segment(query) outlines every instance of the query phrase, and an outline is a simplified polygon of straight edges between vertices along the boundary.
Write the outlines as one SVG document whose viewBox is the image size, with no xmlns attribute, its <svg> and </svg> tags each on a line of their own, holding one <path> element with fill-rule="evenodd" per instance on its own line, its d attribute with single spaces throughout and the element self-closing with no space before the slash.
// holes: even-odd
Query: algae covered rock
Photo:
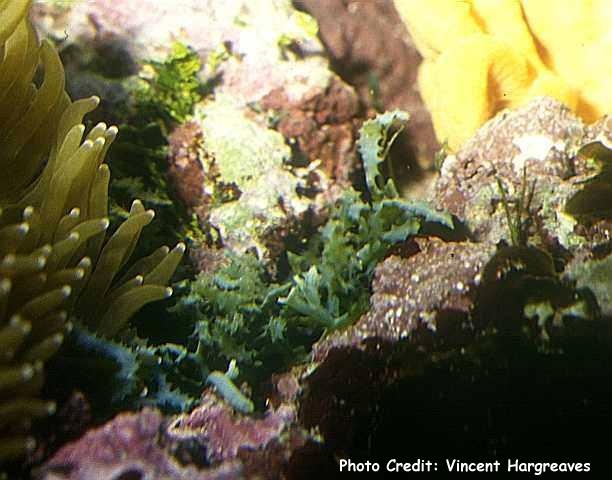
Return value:
<svg viewBox="0 0 612 480">
<path fill-rule="evenodd" d="M 576 220 L 566 213 L 565 205 L 583 186 L 583 182 L 597 172 L 594 167 L 578 154 L 580 147 L 597 137 L 612 135 L 606 122 L 599 122 L 591 126 L 586 125 L 564 105 L 548 97 L 540 97 L 517 109 L 503 112 L 485 124 L 457 153 L 446 158 L 435 186 L 434 196 L 436 204 L 461 218 L 477 240 L 495 243 L 504 238 L 508 239 L 508 228 L 500 190 L 497 179 L 501 181 L 514 205 L 525 183 L 525 175 L 528 189 L 533 184 L 534 193 L 531 202 L 532 227 L 531 234 L 536 236 L 538 244 L 557 242 L 569 250 L 574 250 L 587 240 L 578 236 L 575 230 Z"/>
<path fill-rule="evenodd" d="M 291 478 L 303 468 L 323 468 L 325 472 L 333 472 L 335 466 L 317 442 L 316 436 L 300 426 L 297 419 L 297 394 L 284 395 L 280 393 L 278 405 L 271 406 L 263 415 L 256 417 L 243 415 L 235 412 L 212 392 L 205 392 L 200 405 L 190 413 L 166 419 L 156 410 L 145 408 L 141 412 L 120 414 L 102 426 L 91 430 L 81 438 L 64 446 L 37 471 L 37 478 L 44 480 L 86 480 L 94 478 L 120 479 L 132 476 L 173 480 L 207 480 L 277 478 L 284 474 Z M 282 386 L 295 378 L 287 375 L 275 380 L 275 389 L 283 393 Z"/>
<path fill-rule="evenodd" d="M 198 52 L 205 65 L 203 74 L 209 76 L 220 75 L 224 79 L 219 86 L 220 91 L 231 95 L 242 103 L 257 101 L 273 89 L 293 85 L 292 98 L 300 96 L 312 86 L 325 84 L 330 76 L 322 46 L 318 40 L 316 22 L 307 14 L 294 10 L 289 0 L 258 1 L 184 0 L 172 5 L 152 0 L 143 0 L 136 3 L 128 0 L 114 1 L 101 0 L 94 2 L 74 2 L 57 26 L 68 35 L 67 44 L 75 45 L 92 55 L 101 51 L 107 62 L 110 57 L 124 64 L 129 60 L 137 64 L 152 60 L 160 61 L 167 57 L 176 41 L 189 46 Z M 41 11 L 48 24 L 45 30 L 53 30 L 53 24 L 61 20 Z M 307 54 L 301 61 L 294 61 L 300 52 Z"/>
<path fill-rule="evenodd" d="M 421 328 L 432 332 L 443 331 L 448 317 L 467 320 L 472 309 L 476 290 L 480 283 L 482 270 L 495 251 L 495 246 L 488 244 L 443 242 L 435 239 L 416 239 L 412 247 L 413 253 L 406 259 L 396 255 L 390 256 L 378 265 L 372 283 L 372 294 L 370 298 L 370 309 L 353 325 L 344 330 L 328 336 L 314 346 L 314 358 L 318 361 L 323 360 L 331 348 L 364 348 L 368 341 L 383 341 L 393 343 L 411 337 Z"/>
<path fill-rule="evenodd" d="M 240 386 L 216 383 L 217 393 L 205 389 L 199 408 L 166 420 L 153 409 L 120 416 L 59 451 L 40 471 L 47 478 L 130 477 L 207 478 L 253 478 L 316 471 L 325 477 L 321 456 L 330 459 L 357 452 L 379 459 L 403 453 L 391 433 L 409 431 L 411 452 L 468 455 L 475 447 L 489 455 L 514 455 L 527 442 L 531 452 L 565 429 L 590 447 L 587 427 L 609 430 L 594 413 L 609 407 L 610 307 L 609 229 L 603 221 L 583 222 L 566 209 L 569 201 L 603 175 L 580 147 L 607 134 L 608 122 L 588 127 L 560 102 L 542 97 L 513 111 L 504 111 L 482 127 L 457 153 L 446 158 L 432 198 L 443 212 L 402 198 L 386 174 L 384 160 L 409 115 L 394 110 L 364 124 L 359 143 L 367 193 L 348 188 L 339 196 L 333 190 L 349 176 L 359 105 L 351 89 L 330 73 L 310 18 L 295 12 L 288 1 L 180 1 L 173 7 L 147 0 L 139 3 L 84 2 L 71 11 L 94 20 L 77 37 L 94 44 L 106 36 L 119 38 L 139 60 L 165 54 L 173 34 L 197 50 L 204 65 L 202 75 L 208 89 L 195 107 L 190 99 L 170 140 L 172 173 L 181 196 L 209 230 L 211 243 L 201 249 L 201 272 L 176 312 L 190 322 L 175 337 L 182 345 L 104 345 L 139 360 L 146 353 L 146 369 L 174 368 L 178 376 L 194 366 L 214 368 L 227 360 L 241 363 Z M 140 264 L 154 270 L 127 270 L 115 288 L 104 274 L 93 284 L 124 303 L 113 314 L 91 319 L 92 325 L 112 336 L 122 325 L 101 321 L 131 306 L 135 297 L 122 297 L 127 289 L 163 277 L 156 265 L 166 255 L 176 260 L 182 248 L 170 253 L 163 248 Z M 140 391 L 135 367 L 120 378 L 121 385 L 143 395 L 141 406 L 159 385 L 150 382 Z M 320 214 L 328 198 L 336 200 L 323 227 Z M 151 216 L 136 203 L 133 216 L 144 222 Z M 126 227 L 109 240 L 116 246 L 129 236 Z M 205 384 L 199 377 L 186 385 L 198 394 Z M 280 384 L 276 372 L 298 364 Z M 172 377 L 159 375 L 165 386 L 172 395 Z M 574 453 L 574 446 L 563 439 L 562 454 Z M 112 257 L 101 255 L 103 265 L 114 265 Z M 121 264 L 133 244 L 120 250 Z"/>
<path fill-rule="evenodd" d="M 308 198 L 299 194 L 298 188 L 305 185 L 305 177 L 300 178 L 291 172 L 287 163 L 291 157 L 291 150 L 280 133 L 260 125 L 245 116 L 244 112 L 227 96 L 220 95 L 213 101 L 204 103 L 197 108 L 195 121 L 199 121 L 203 137 L 203 145 L 206 155 L 202 157 L 205 182 L 204 191 L 213 198 L 209 210 L 209 220 L 212 226 L 218 230 L 225 246 L 238 253 L 254 248 L 260 257 L 270 257 L 266 243 L 288 234 L 288 229 L 305 215 L 312 203 Z"/>
<path fill-rule="evenodd" d="M 240 469 L 226 467 L 217 472 L 200 472 L 195 466 L 183 466 L 160 445 L 160 432 L 164 426 L 164 418 L 159 412 L 152 409 L 145 409 L 138 413 L 123 413 L 101 427 L 89 431 L 80 439 L 63 447 L 38 472 L 38 478 L 49 480 L 83 480 L 96 478 L 119 479 L 134 476 L 141 478 L 162 478 L 170 480 L 207 480 L 227 478 L 231 475 L 239 474 Z"/>
<path fill-rule="evenodd" d="M 106 103 L 110 113 L 125 108 L 125 95 L 134 87 L 129 75 L 137 73 L 142 77 L 149 75 L 148 62 L 166 60 L 177 40 L 197 53 L 203 66 L 199 77 L 215 94 L 228 95 L 247 116 L 282 133 L 294 154 L 302 162 L 321 161 L 321 169 L 326 175 L 344 185 L 351 181 L 358 166 L 355 144 L 359 124 L 364 115 L 355 91 L 332 72 L 323 47 L 317 37 L 317 25 L 312 17 L 293 8 L 288 0 L 248 2 L 244 1 L 227 2 L 216 0 L 204 2 L 185 0 L 170 8 L 163 3 L 145 0 L 136 6 L 133 2 L 78 2 L 61 16 L 63 22 L 41 8 L 39 14 L 48 26 L 45 31 L 67 32 L 68 38 L 57 37 L 62 41 L 66 57 L 76 70 L 69 82 L 69 89 L 112 99 Z M 111 72 L 105 67 L 109 64 L 135 64 L 130 72 Z M 185 191 L 181 184 L 191 182 L 185 176 L 177 175 L 174 180 L 179 191 Z M 193 197 L 183 201 L 190 205 L 198 203 Z"/>
</svg>

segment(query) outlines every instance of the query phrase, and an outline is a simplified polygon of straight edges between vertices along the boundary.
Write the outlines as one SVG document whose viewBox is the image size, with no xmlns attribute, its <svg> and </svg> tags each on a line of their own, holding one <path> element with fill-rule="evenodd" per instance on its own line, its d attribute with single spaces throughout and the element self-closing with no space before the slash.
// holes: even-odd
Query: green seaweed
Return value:
<svg viewBox="0 0 612 480">
<path fill-rule="evenodd" d="M 195 216 L 186 210 L 182 203 L 175 198 L 167 178 L 168 141 L 166 133 L 178 124 L 185 122 L 192 114 L 196 103 L 201 99 L 204 86 L 197 76 L 202 66 L 198 54 L 177 41 L 164 61 L 150 61 L 142 68 L 149 73 L 142 76 L 131 91 L 133 102 L 125 114 L 120 136 L 110 151 L 113 168 L 110 186 L 111 210 L 111 225 L 116 224 L 125 218 L 131 199 L 138 198 L 149 208 L 154 208 L 158 219 L 150 230 L 142 245 L 142 250 L 150 246 L 179 240 L 194 244 L 204 238 Z"/>
<path fill-rule="evenodd" d="M 536 179 L 534 179 L 528 191 L 527 186 L 527 168 L 525 164 L 523 171 L 521 186 L 521 191 L 516 203 L 514 214 L 512 214 L 504 186 L 499 176 L 496 179 L 508 225 L 508 229 L 510 234 L 511 244 L 515 247 L 523 247 L 527 245 L 529 228 L 532 223 L 531 205 L 535 191 Z"/>
<path fill-rule="evenodd" d="M 166 124 L 177 123 L 183 123 L 192 115 L 194 105 L 202 98 L 203 85 L 199 80 L 197 76 L 202 67 L 198 54 L 187 46 L 179 42 L 175 42 L 172 46 L 170 53 L 163 61 L 150 61 L 141 76 L 144 80 L 135 92 L 137 109 L 145 118 L 162 119 Z"/>
<path fill-rule="evenodd" d="M 299 342 L 296 347 L 288 340 L 297 333 L 287 334 L 287 319 L 282 313 L 277 299 L 288 290 L 290 284 L 281 285 L 270 281 L 266 271 L 256 256 L 251 254 L 238 255 L 227 253 L 224 264 L 214 272 L 201 274 L 190 285 L 190 294 L 180 300 L 173 311 L 180 316 L 187 316 L 193 320 L 197 337 L 196 352 L 210 369 L 220 369 L 232 359 L 236 360 L 251 379 L 264 377 L 272 364 L 287 365 L 300 356 Z"/>
<path fill-rule="evenodd" d="M 218 393 L 236 410 L 246 414 L 254 412 L 254 403 L 239 390 L 232 381 L 239 376 L 239 372 L 234 359 L 230 363 L 226 372 L 216 371 L 211 372 L 207 378 L 207 383 L 213 385 Z"/>
<path fill-rule="evenodd" d="M 367 310 L 370 293 L 370 283 L 375 267 L 393 245 L 404 241 L 418 233 L 425 222 L 435 222 L 452 229 L 452 220 L 449 214 L 435 211 L 423 203 L 400 199 L 392 179 L 385 180 L 379 170 L 397 133 L 408 119 L 408 114 L 396 111 L 383 114 L 365 123 L 361 130 L 359 147 L 364 163 L 369 198 L 349 187 L 332 208 L 328 221 L 317 233 L 303 240 L 303 248 L 286 254 L 290 273 L 284 278 L 274 281 L 254 254 L 228 254 L 224 265 L 213 272 L 200 274 L 190 287 L 190 295 L 179 302 L 176 311 L 195 320 L 200 353 L 205 356 L 208 366 L 214 361 L 221 365 L 235 359 L 240 366 L 244 378 L 252 382 L 272 371 L 284 368 L 301 359 L 313 343 L 323 334 L 352 324 Z"/>
<path fill-rule="evenodd" d="M 437 212 L 423 202 L 412 202 L 400 198 L 392 178 L 384 179 L 379 166 L 385 161 L 392 143 L 408 120 L 408 114 L 399 110 L 378 115 L 375 119 L 365 122 L 360 131 L 358 145 L 363 161 L 367 187 L 370 195 L 369 201 L 364 201 L 359 193 L 349 188 L 342 196 L 332 212 L 328 221 L 316 237 L 310 240 L 306 250 L 290 259 L 294 274 L 292 287 L 288 295 L 280 300 L 300 316 L 330 331 L 353 323 L 367 308 L 370 291 L 369 286 L 375 267 L 392 245 L 403 242 L 420 231 L 423 222 L 433 222 L 452 229 L 453 225 L 451 216 L 444 212 Z"/>
</svg>

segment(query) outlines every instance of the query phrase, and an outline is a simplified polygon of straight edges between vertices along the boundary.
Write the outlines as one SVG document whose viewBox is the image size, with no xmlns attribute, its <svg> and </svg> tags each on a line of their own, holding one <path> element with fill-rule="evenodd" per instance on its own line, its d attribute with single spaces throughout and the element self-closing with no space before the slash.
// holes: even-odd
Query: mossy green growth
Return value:
<svg viewBox="0 0 612 480">
<path fill-rule="evenodd" d="M 113 164 L 112 177 L 109 187 L 111 225 L 118 225 L 129 215 L 129 206 L 133 198 L 139 198 L 146 207 L 156 210 L 156 221 L 151 224 L 148 232 L 137 247 L 136 254 L 144 254 L 162 243 L 172 243 L 183 240 L 189 244 L 197 243 L 203 236 L 195 216 L 187 211 L 181 202 L 174 198 L 166 173 L 168 149 L 166 140 L 159 125 L 153 121 L 145 125 L 122 125 L 121 135 L 109 153 Z"/>
<path fill-rule="evenodd" d="M 515 247 L 522 247 L 527 245 L 529 228 L 532 222 L 530 207 L 535 190 L 536 179 L 532 182 L 530 187 L 527 186 L 527 169 L 525 165 L 523 169 L 523 173 L 521 185 L 521 191 L 518 197 L 514 213 L 511 210 L 504 186 L 501 179 L 497 178 L 497 183 L 506 217 L 511 243 Z"/>
<path fill-rule="evenodd" d="M 277 300 L 291 288 L 290 283 L 279 284 L 271 281 L 263 265 L 255 255 L 249 254 L 240 255 L 227 254 L 223 265 L 214 272 L 201 274 L 190 286 L 190 294 L 179 302 L 175 310 L 179 315 L 192 317 L 198 342 L 197 353 L 210 369 L 223 369 L 230 360 L 237 360 L 241 370 L 251 381 L 263 379 L 273 366 L 289 365 L 304 354 L 303 344 L 309 332 L 300 332 L 286 322 L 290 319 Z"/>
<path fill-rule="evenodd" d="M 142 80 L 140 87 L 136 91 L 136 98 L 139 112 L 149 118 L 160 118 L 168 123 L 173 122 L 182 123 L 188 119 L 193 112 L 193 107 L 202 97 L 203 84 L 199 80 L 197 76 L 203 66 L 197 53 L 184 44 L 175 42 L 167 58 L 162 61 L 151 61 L 144 66 L 140 75 Z"/>
<path fill-rule="evenodd" d="M 198 55 L 184 44 L 175 43 L 167 58 L 161 61 L 151 61 L 143 65 L 141 75 L 137 82 L 128 79 L 126 85 L 134 100 L 125 110 L 120 136 L 109 153 L 113 163 L 112 180 L 110 185 L 111 213 L 111 224 L 117 224 L 126 217 L 129 204 L 133 198 L 139 198 L 147 207 L 155 209 L 158 220 L 151 228 L 139 249 L 139 252 L 158 244 L 181 240 L 196 244 L 203 236 L 195 216 L 187 212 L 182 203 L 174 198 L 166 175 L 168 152 L 167 133 L 179 123 L 186 121 L 192 115 L 196 103 L 201 100 L 205 87 L 198 77 L 201 65 Z"/>
</svg>

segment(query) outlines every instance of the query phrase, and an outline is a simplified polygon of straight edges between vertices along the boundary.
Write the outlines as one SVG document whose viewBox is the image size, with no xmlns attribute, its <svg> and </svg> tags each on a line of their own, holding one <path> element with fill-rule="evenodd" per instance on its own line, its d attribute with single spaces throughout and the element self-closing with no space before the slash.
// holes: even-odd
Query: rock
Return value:
<svg viewBox="0 0 612 480">
<path fill-rule="evenodd" d="M 301 478 L 302 472 L 316 466 L 322 471 L 332 471 L 335 467 L 333 460 L 317 439 L 297 423 L 297 379 L 289 373 L 277 378 L 276 397 L 280 402 L 261 416 L 247 416 L 236 412 L 211 390 L 204 393 L 200 405 L 190 413 L 166 419 L 156 410 L 146 408 L 138 413 L 122 413 L 101 427 L 91 430 L 78 440 L 64 446 L 36 472 L 36 478 L 43 480 L 83 480 L 98 479 L 119 480 L 130 478 L 179 480 L 266 479 L 280 478 L 288 472 L 294 472 L 289 478 Z M 312 462 L 310 467 L 303 466 L 305 461 Z"/>
<path fill-rule="evenodd" d="M 275 443 L 281 442 L 284 434 L 288 438 L 294 436 L 294 441 L 290 443 L 297 448 L 297 436 L 302 435 L 302 445 L 306 443 L 307 435 L 296 426 L 296 410 L 294 405 L 286 403 L 281 404 L 277 408 L 269 410 L 262 418 L 249 417 L 235 412 L 214 394 L 210 393 L 204 395 L 199 406 L 190 413 L 182 415 L 172 422 L 168 429 L 168 440 L 177 444 L 186 442 L 197 443 L 205 449 L 208 463 L 218 463 L 237 458 L 242 450 L 253 450 L 262 452 L 270 447 Z M 288 453 L 286 460 L 290 457 L 291 449 Z"/>
<path fill-rule="evenodd" d="M 582 225 L 563 211 L 566 203 L 595 172 L 591 161 L 576 155 L 582 145 L 595 139 L 610 142 L 610 120 L 605 118 L 593 125 L 584 125 L 570 110 L 552 99 L 540 98 L 519 109 L 499 114 L 476 133 L 457 154 L 446 158 L 432 196 L 433 204 L 452 213 L 467 226 L 472 241 L 450 242 L 432 238 L 418 238 L 381 262 L 375 270 L 369 311 L 344 331 L 330 333 L 313 346 L 314 367 L 301 381 L 300 418 L 306 428 L 319 428 L 328 446 L 339 455 L 367 448 L 372 458 L 377 458 L 369 444 L 382 443 L 378 458 L 386 458 L 397 450 L 385 437 L 399 430 L 411 432 L 410 451 L 474 451 L 465 441 L 490 437 L 492 410 L 499 440 L 481 447 L 496 452 L 508 438 L 514 448 L 523 448 L 525 437 L 517 423 L 524 421 L 524 410 L 507 420 L 507 405 L 523 405 L 525 395 L 540 395 L 549 402 L 550 394 L 539 375 L 556 385 L 567 381 L 569 369 L 582 370 L 575 360 L 592 354 L 593 359 L 609 353 L 610 277 L 610 220 Z M 523 185 L 523 167 L 527 166 L 527 182 L 537 179 L 529 213 L 534 218 L 527 245 L 508 247 L 497 243 L 511 238 L 497 182 L 498 177 L 506 191 L 513 213 Z M 582 413 L 568 420 L 576 432 L 583 428 Z M 553 408 L 544 412 L 552 426 L 559 411 Z M 560 387 L 558 397 L 571 398 L 574 390 Z M 521 383 L 533 370 L 537 371 L 532 382 Z M 534 399 L 529 412 L 542 412 Z M 452 423 L 453 435 L 443 440 Z M 600 371 L 597 361 L 589 369 Z M 363 432 L 369 432 L 366 448 Z M 607 394 L 594 400 L 604 402 Z"/>
<path fill-rule="evenodd" d="M 366 1 L 362 0 L 295 0 L 294 4 L 310 13 L 319 23 L 320 37 L 331 59 L 332 66 L 342 79 L 355 87 L 362 102 L 371 108 L 400 109 L 410 112 L 411 120 L 407 127 L 409 143 L 401 152 L 403 164 L 411 156 L 415 157 L 422 166 L 430 166 L 436 152 L 440 147 L 435 137 L 430 115 L 421 99 L 416 82 L 418 67 L 421 62 L 421 57 L 399 17 L 391 0 Z M 372 89 L 378 89 L 377 99 Z"/>
<path fill-rule="evenodd" d="M 484 125 L 457 153 L 446 158 L 435 186 L 433 201 L 440 208 L 448 210 L 462 220 L 472 233 L 475 240 L 494 244 L 503 239 L 509 240 L 509 231 L 497 180 L 503 184 L 511 203 L 515 206 L 523 185 L 523 170 L 526 169 L 527 191 L 535 180 L 535 188 L 530 210 L 537 232 L 533 231 L 539 238 L 539 243 L 551 246 L 558 244 L 571 251 L 579 247 L 584 241 L 575 232 L 576 221 L 563 211 L 568 199 L 582 188 L 581 183 L 593 173 L 593 168 L 576 156 L 579 147 L 597 135 L 603 134 L 604 124 L 588 127 L 570 110 L 558 101 L 547 97 L 538 97 L 519 109 L 502 112 Z"/>
<path fill-rule="evenodd" d="M 202 148 L 199 160 L 203 168 L 203 192 L 210 197 L 210 205 L 206 210 L 206 219 L 219 233 L 225 247 L 237 253 L 254 250 L 260 258 L 268 260 L 279 254 L 273 248 L 306 218 L 310 210 L 316 209 L 316 200 L 299 193 L 308 189 L 308 170 L 301 173 L 288 167 L 292 152 L 282 135 L 276 131 L 262 126 L 247 117 L 231 97 L 219 95 L 212 101 L 206 101 L 198 107 L 194 120 L 202 131 Z"/>
<path fill-rule="evenodd" d="M 210 195 L 205 192 L 204 187 L 205 178 L 202 163 L 200 159 L 202 144 L 202 132 L 200 126 L 195 122 L 189 121 L 175 129 L 169 137 L 168 142 L 170 147 L 168 176 L 175 188 L 178 196 L 188 208 L 196 209 L 207 206 L 211 200 Z"/>
<path fill-rule="evenodd" d="M 603 258 L 586 258 L 583 256 L 577 256 L 569 263 L 564 273 L 567 278 L 576 282 L 578 288 L 588 288 L 594 295 L 601 310 L 602 315 L 608 317 L 612 317 L 612 255 L 609 254 Z"/>
<path fill-rule="evenodd" d="M 261 108 L 274 112 L 279 119 L 275 128 L 310 161 L 319 160 L 324 173 L 341 185 L 348 185 L 353 179 L 351 177 L 356 170 L 360 170 L 357 160 L 355 143 L 360 122 L 360 106 L 353 90 L 337 78 L 333 78 L 330 84 L 323 88 L 314 89 L 298 101 L 292 101 L 287 97 L 285 88 L 280 88 L 271 92 L 262 99 Z"/>
<path fill-rule="evenodd" d="M 237 478 L 241 471 L 239 464 L 227 464 L 218 469 L 202 472 L 191 466 L 182 466 L 166 452 L 160 443 L 160 435 L 163 430 L 163 418 L 157 410 L 145 409 L 139 413 L 123 413 L 101 427 L 91 430 L 80 439 L 64 446 L 44 464 L 37 474 L 37 478 L 48 480 L 82 480 L 99 479 L 118 480 L 128 478 L 163 478 L 171 480 L 204 480 Z"/>
<path fill-rule="evenodd" d="M 313 18 L 293 8 L 289 0 L 263 1 L 184 0 L 171 6 L 153 0 L 103 2 L 79 2 L 63 9 L 62 15 L 53 14 L 53 9 L 41 7 L 37 12 L 45 29 L 61 41 L 58 30 L 66 29 L 63 47 L 66 62 L 73 71 L 71 90 L 81 95 L 102 94 L 109 99 L 104 105 L 113 111 L 113 105 L 130 103 L 126 96 L 139 65 L 152 59 L 162 60 L 169 54 L 173 41 L 181 41 L 198 52 L 203 65 L 201 78 L 214 84 L 214 92 L 203 100 L 193 121 L 178 128 L 170 138 L 169 176 L 179 197 L 207 225 L 212 225 L 220 235 L 221 244 L 236 252 L 255 250 L 262 259 L 271 260 L 283 252 L 282 240 L 298 228 L 313 228 L 324 218 L 327 204 L 337 197 L 339 189 L 354 179 L 358 166 L 355 144 L 358 129 L 364 113 L 355 91 L 331 71 L 323 48 L 316 35 L 317 25 Z M 116 71 L 109 68 L 108 64 L 137 65 L 136 70 Z"/>
<path fill-rule="evenodd" d="M 203 76 L 219 78 L 214 92 L 230 96 L 242 107 L 261 101 L 264 97 L 280 90 L 293 105 L 310 99 L 330 86 L 335 76 L 330 70 L 322 46 L 316 37 L 317 25 L 311 17 L 292 8 L 289 0 L 234 1 L 230 3 L 220 0 L 183 0 L 170 6 L 153 0 L 143 0 L 139 2 L 101 0 L 94 2 L 77 2 L 71 7 L 64 7 L 61 15 L 48 7 L 39 7 L 36 12 L 45 33 L 65 28 L 67 37 L 64 49 L 74 44 L 87 52 L 87 56 L 102 56 L 105 64 L 136 64 L 153 60 L 163 60 L 170 53 L 173 42 L 180 41 L 197 51 L 204 65 Z M 130 71 L 109 76 L 117 78 L 136 72 Z M 348 93 L 353 90 L 345 85 Z"/>
<path fill-rule="evenodd" d="M 415 239 L 419 251 L 408 258 L 389 256 L 376 269 L 372 287 L 373 291 L 370 302 L 370 310 L 353 325 L 344 330 L 330 335 L 314 346 L 314 361 L 323 360 L 331 348 L 363 347 L 365 340 L 385 341 L 392 344 L 413 334 L 419 327 L 434 331 L 444 327 L 447 317 L 452 316 L 456 319 L 467 318 L 473 303 L 475 287 L 479 284 L 481 270 L 494 253 L 495 245 L 471 243 L 447 243 L 434 239 Z"/>
</svg>

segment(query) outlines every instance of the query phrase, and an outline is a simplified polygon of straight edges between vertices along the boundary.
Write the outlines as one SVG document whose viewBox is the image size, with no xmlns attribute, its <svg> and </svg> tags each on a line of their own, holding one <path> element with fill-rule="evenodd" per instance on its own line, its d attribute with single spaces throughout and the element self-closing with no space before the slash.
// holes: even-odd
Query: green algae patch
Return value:
<svg viewBox="0 0 612 480">
<path fill-rule="evenodd" d="M 292 173 L 286 164 L 291 159 L 291 150 L 280 133 L 260 125 L 248 118 L 238 105 L 228 96 L 219 95 L 214 101 L 204 103 L 196 108 L 196 115 L 203 133 L 205 155 L 201 156 L 203 168 L 207 175 L 205 189 L 214 199 L 210 214 L 210 224 L 218 230 L 225 245 L 238 253 L 254 248 L 261 259 L 267 257 L 266 237 L 299 217 L 307 211 L 311 202 L 296 192 L 301 179 Z"/>
</svg>

